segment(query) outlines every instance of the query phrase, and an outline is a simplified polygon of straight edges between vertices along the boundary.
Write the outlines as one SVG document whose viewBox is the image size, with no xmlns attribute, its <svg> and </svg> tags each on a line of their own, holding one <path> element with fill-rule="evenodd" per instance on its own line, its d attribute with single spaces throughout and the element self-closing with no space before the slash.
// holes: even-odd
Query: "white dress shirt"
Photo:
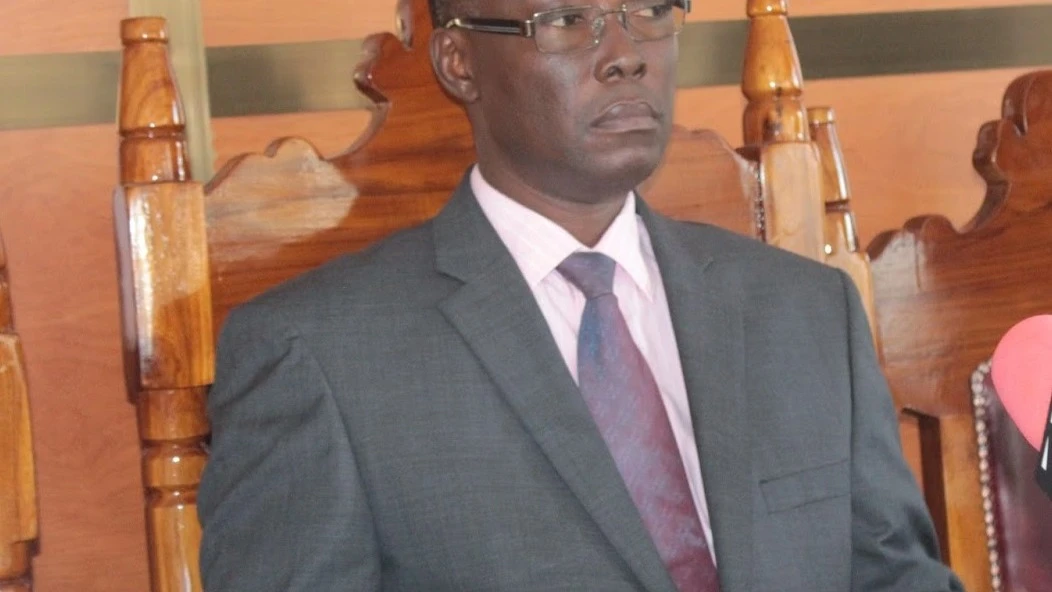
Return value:
<svg viewBox="0 0 1052 592">
<path fill-rule="evenodd" d="M 556 267 L 567 257 L 576 252 L 600 252 L 616 261 L 613 290 L 632 336 L 651 369 L 657 383 L 686 472 L 693 497 L 709 547 L 715 561 L 710 523 L 680 358 L 663 283 L 645 225 L 635 212 L 636 198 L 632 192 L 628 195 L 623 208 L 594 248 L 588 248 L 557 224 L 501 193 L 485 180 L 476 165 L 470 175 L 471 187 L 484 213 L 512 255 L 534 295 L 571 374 L 577 381 L 577 338 L 585 303 L 584 295 L 557 271 Z"/>
</svg>

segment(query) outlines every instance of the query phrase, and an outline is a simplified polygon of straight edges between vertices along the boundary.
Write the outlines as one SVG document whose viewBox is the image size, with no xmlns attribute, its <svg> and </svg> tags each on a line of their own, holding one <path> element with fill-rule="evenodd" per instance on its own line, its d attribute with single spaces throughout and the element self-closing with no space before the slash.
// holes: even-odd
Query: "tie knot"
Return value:
<svg viewBox="0 0 1052 592">
<path fill-rule="evenodd" d="M 571 254 L 556 268 L 564 277 L 573 284 L 590 300 L 600 296 L 612 293 L 613 280 L 616 264 L 614 260 L 604 254 L 593 252 Z"/>
</svg>

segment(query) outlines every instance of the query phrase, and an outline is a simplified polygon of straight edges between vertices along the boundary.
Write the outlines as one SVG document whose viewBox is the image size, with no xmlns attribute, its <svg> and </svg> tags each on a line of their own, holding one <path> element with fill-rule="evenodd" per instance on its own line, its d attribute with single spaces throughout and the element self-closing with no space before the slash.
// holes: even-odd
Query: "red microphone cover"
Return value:
<svg viewBox="0 0 1052 592">
<path fill-rule="evenodd" d="M 1003 336 L 996 348 L 992 358 L 992 378 L 998 397 L 1009 415 L 1027 441 L 1036 449 L 1041 449 L 1052 396 L 1052 315 L 1040 315 L 1025 319 L 1014 326 Z"/>
</svg>

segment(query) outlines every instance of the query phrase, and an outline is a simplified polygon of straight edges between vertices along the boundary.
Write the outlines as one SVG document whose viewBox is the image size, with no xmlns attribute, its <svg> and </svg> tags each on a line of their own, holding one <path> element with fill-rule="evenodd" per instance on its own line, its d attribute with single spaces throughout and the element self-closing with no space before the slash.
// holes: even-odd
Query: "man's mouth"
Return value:
<svg viewBox="0 0 1052 592">
<path fill-rule="evenodd" d="M 653 131 L 659 128 L 661 120 L 660 116 L 648 102 L 641 100 L 629 100 L 615 103 L 606 108 L 603 112 L 593 123 L 593 127 L 604 131 L 615 132 Z"/>
</svg>

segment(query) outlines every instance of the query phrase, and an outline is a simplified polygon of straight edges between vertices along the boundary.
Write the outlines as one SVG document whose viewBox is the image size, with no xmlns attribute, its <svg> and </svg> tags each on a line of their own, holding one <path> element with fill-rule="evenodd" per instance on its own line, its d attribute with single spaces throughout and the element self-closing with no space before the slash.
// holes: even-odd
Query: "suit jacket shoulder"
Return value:
<svg viewBox="0 0 1052 592">
<path fill-rule="evenodd" d="M 738 271 L 743 290 L 748 294 L 767 295 L 787 300 L 802 298 L 827 305 L 835 303 L 838 309 L 844 311 L 844 293 L 843 274 L 831 266 L 746 236 L 707 224 L 672 220 L 663 217 L 651 225 L 660 231 L 674 235 L 674 240 L 686 246 L 688 255 L 694 260 L 734 266 Z"/>
<path fill-rule="evenodd" d="M 396 233 L 361 251 L 340 256 L 310 271 L 279 284 L 241 305 L 238 309 L 257 309 L 264 314 L 276 314 L 298 328 L 325 327 L 347 318 L 367 319 L 371 314 L 429 307 L 454 289 L 456 284 L 435 272 L 435 251 L 429 222 Z"/>
</svg>

